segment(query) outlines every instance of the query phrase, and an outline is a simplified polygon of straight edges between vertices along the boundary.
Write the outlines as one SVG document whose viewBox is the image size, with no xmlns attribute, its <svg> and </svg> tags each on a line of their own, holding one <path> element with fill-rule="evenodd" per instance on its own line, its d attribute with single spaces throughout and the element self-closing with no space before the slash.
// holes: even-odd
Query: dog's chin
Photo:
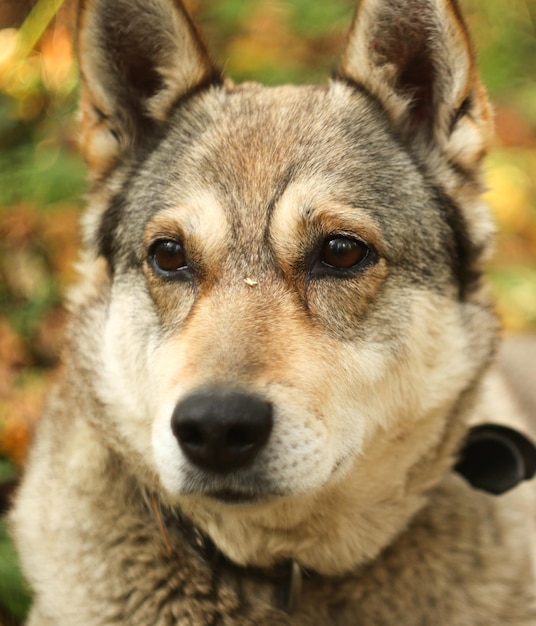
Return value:
<svg viewBox="0 0 536 626">
<path fill-rule="evenodd" d="M 211 510 L 224 508 L 239 507 L 251 508 L 256 506 L 261 507 L 285 495 L 278 490 L 276 486 L 266 481 L 258 480 L 254 482 L 243 478 L 239 480 L 229 480 L 224 477 L 204 476 L 200 478 L 198 474 L 195 480 L 190 480 L 183 483 L 179 491 L 174 494 L 181 501 L 197 502 L 197 506 Z"/>
<path fill-rule="evenodd" d="M 241 505 L 252 506 L 264 503 L 275 496 L 265 494 L 251 493 L 229 489 L 219 489 L 221 490 L 210 491 L 202 494 L 205 498 L 218 503 L 226 505 Z"/>
</svg>

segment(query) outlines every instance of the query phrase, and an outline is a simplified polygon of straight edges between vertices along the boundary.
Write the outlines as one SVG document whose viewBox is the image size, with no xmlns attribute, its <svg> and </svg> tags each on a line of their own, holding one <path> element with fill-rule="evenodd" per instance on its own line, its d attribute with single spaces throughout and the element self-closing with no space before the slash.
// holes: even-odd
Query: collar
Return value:
<svg viewBox="0 0 536 626">
<path fill-rule="evenodd" d="M 232 561 L 219 550 L 211 539 L 183 515 L 178 514 L 174 521 L 174 526 L 178 526 L 179 531 L 185 542 L 195 553 L 211 570 L 214 576 L 218 576 L 230 573 L 263 583 L 271 584 L 275 587 L 279 608 L 289 614 L 293 612 L 299 604 L 301 596 L 304 576 L 310 579 L 322 576 L 313 570 L 303 568 L 298 562 L 292 559 L 283 560 L 270 567 L 243 566 Z M 162 511 L 157 497 L 153 494 L 152 505 L 162 537 L 168 551 L 173 552 L 164 521 Z"/>
</svg>

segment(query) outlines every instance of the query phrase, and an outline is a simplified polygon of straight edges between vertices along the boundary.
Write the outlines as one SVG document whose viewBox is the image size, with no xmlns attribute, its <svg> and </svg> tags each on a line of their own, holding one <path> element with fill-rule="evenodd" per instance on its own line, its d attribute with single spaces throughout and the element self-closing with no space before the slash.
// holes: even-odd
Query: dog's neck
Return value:
<svg viewBox="0 0 536 626">
<path fill-rule="evenodd" d="M 172 525 L 179 534 L 181 541 L 207 565 L 216 576 L 224 576 L 227 572 L 246 577 L 250 580 L 257 580 L 263 583 L 273 585 L 275 590 L 279 608 L 289 614 L 299 605 L 302 588 L 302 580 L 304 575 L 310 579 L 318 577 L 318 573 L 311 570 L 305 570 L 294 560 L 288 559 L 277 563 L 270 567 L 241 566 L 228 559 L 217 547 L 211 539 L 184 516 L 180 514 L 167 515 L 163 512 L 157 497 L 153 495 L 152 504 L 158 526 L 167 550 L 172 555 L 174 551 L 173 542 L 168 531 L 168 525 Z"/>
<path fill-rule="evenodd" d="M 394 487 L 388 495 L 379 500 L 373 485 L 359 484 L 355 476 L 351 476 L 320 496 L 281 499 L 252 511 L 245 507 L 234 510 L 222 504 L 211 509 L 192 501 L 177 516 L 183 537 L 207 559 L 227 568 L 238 568 L 276 582 L 285 598 L 283 604 L 293 603 L 302 569 L 309 575 L 342 576 L 373 559 L 405 529 L 417 511 L 425 506 L 428 497 L 421 484 L 413 486 L 408 478 Z M 536 470 L 536 446 L 516 430 L 491 424 L 473 427 L 458 453 L 458 464 L 447 469 L 443 476 L 458 473 L 475 488 L 495 494 L 501 493 L 532 477 Z M 163 536 L 166 537 L 166 524 L 155 499 L 154 506 Z"/>
<path fill-rule="evenodd" d="M 183 513 L 202 534 L 208 538 L 228 560 L 240 566 L 269 569 L 283 562 L 295 561 L 302 569 L 328 576 L 340 576 L 352 571 L 359 565 L 374 558 L 406 526 L 408 521 L 423 504 L 424 500 L 420 495 L 401 495 L 394 492 L 382 502 L 378 502 L 373 491 L 364 486 L 349 491 L 349 483 L 356 482 L 349 479 L 329 492 L 320 495 L 283 498 L 255 507 L 232 507 L 193 500 L 185 503 L 181 507 Z"/>
</svg>

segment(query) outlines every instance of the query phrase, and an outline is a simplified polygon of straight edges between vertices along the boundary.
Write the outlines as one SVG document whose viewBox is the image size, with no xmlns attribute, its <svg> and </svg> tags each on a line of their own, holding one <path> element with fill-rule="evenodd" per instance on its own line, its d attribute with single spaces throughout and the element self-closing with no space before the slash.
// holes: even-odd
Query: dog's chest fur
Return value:
<svg viewBox="0 0 536 626">
<path fill-rule="evenodd" d="M 301 591 L 291 612 L 284 609 L 288 590 L 283 579 L 275 582 L 268 576 L 254 575 L 204 560 L 195 548 L 184 543 L 182 533 L 167 525 L 168 547 L 159 532 L 157 521 L 147 510 L 124 510 L 120 517 L 115 510 L 101 510 L 102 535 L 94 525 L 88 532 L 86 549 L 83 544 L 76 563 L 66 567 L 71 583 L 57 594 L 56 602 L 66 602 L 69 624 L 88 626 L 103 624 L 128 624 L 132 626 L 183 624 L 206 626 L 219 624 L 281 626 L 342 626 L 392 624 L 403 626 L 425 626 L 442 623 L 454 626 L 501 626 L 505 624 L 534 625 L 536 618 L 536 605 L 525 584 L 531 575 L 531 555 L 522 556 L 519 545 L 504 545 L 497 527 L 493 501 L 484 502 L 460 484 L 460 478 L 453 481 L 433 497 L 429 507 L 374 563 L 360 567 L 356 572 L 340 577 L 328 577 L 304 574 Z M 515 577 L 501 572 L 504 563 L 512 559 L 514 552 L 521 561 Z M 91 591 L 91 598 L 79 596 L 75 590 L 78 579 Z"/>
<path fill-rule="evenodd" d="M 396 624 L 403 626 L 427 626 L 441 623 L 459 626 L 497 626 L 509 623 L 521 626 L 536 623 L 536 605 L 530 591 L 524 591 L 526 581 L 532 577 L 531 555 L 527 554 L 516 576 L 510 578 L 499 573 L 514 551 L 520 556 L 520 545 L 506 545 L 498 540 L 496 521 L 485 523 L 494 518 L 493 501 L 486 502 L 461 486 L 458 479 L 453 479 L 453 484 L 447 486 L 433 497 L 429 508 L 412 523 L 410 528 L 372 564 L 363 566 L 348 576 L 330 577 L 303 574 L 302 592 L 296 600 L 297 606 L 288 614 L 283 608 L 288 590 L 283 580 L 276 583 L 220 566 L 200 561 L 196 551 L 175 541 L 175 553 L 161 547 L 161 564 L 154 568 L 154 578 L 148 576 L 147 563 L 154 548 L 149 547 L 147 555 L 140 554 L 139 575 L 135 574 L 136 564 L 132 563 L 131 545 L 127 546 L 126 563 L 118 556 L 121 570 L 132 567 L 132 575 L 142 582 L 129 600 L 135 608 L 128 624 L 168 624 L 180 617 L 193 625 L 228 624 L 245 625 L 342 626 Z M 472 527 L 467 524 L 468 518 L 479 522 Z M 151 532 L 148 545 L 155 539 Z"/>
</svg>

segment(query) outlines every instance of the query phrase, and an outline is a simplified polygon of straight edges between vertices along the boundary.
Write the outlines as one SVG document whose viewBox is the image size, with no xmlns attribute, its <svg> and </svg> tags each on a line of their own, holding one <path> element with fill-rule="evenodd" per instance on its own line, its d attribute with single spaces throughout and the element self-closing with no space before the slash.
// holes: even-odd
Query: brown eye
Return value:
<svg viewBox="0 0 536 626">
<path fill-rule="evenodd" d="M 149 252 L 149 262 L 157 271 L 168 276 L 185 269 L 188 267 L 184 250 L 182 246 L 179 242 L 172 240 L 158 240 L 151 245 Z"/>
<path fill-rule="evenodd" d="M 341 270 L 346 270 L 355 268 L 363 263 L 368 257 L 371 249 L 364 243 L 356 239 L 344 236 L 335 236 L 327 239 L 324 243 L 321 249 L 319 258 L 322 263 L 330 268 Z"/>
</svg>

